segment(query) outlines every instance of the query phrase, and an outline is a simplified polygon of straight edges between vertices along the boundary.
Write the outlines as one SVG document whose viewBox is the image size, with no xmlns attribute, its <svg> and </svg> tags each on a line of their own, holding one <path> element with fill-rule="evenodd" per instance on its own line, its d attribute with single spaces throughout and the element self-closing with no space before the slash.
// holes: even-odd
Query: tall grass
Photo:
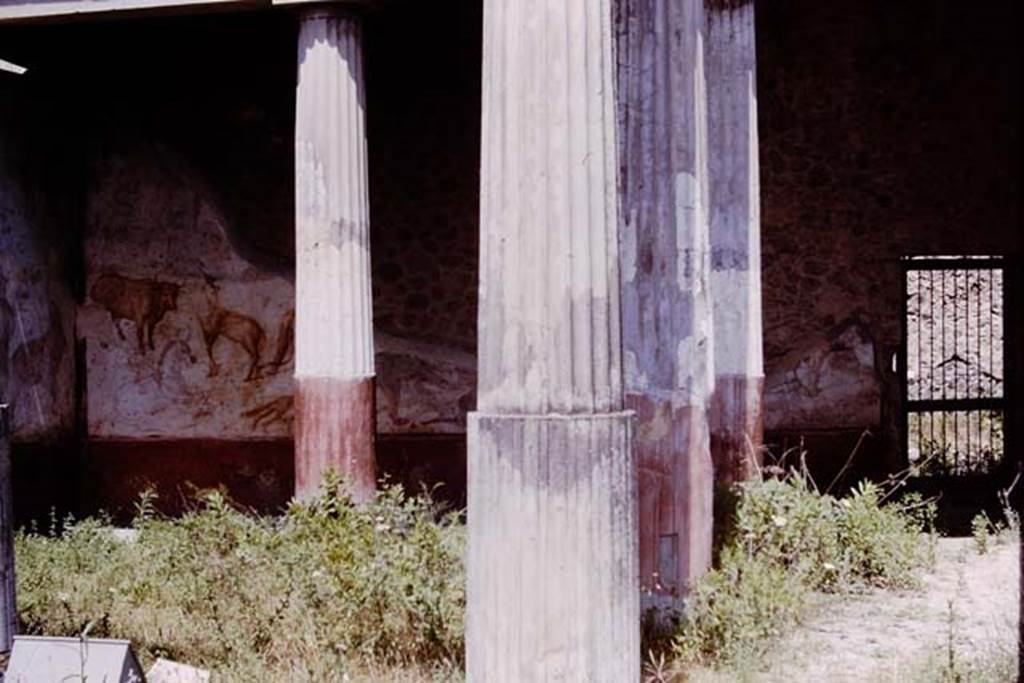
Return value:
<svg viewBox="0 0 1024 683">
<path fill-rule="evenodd" d="M 406 667 L 444 680 L 462 670 L 464 605 L 463 527 L 453 514 L 439 518 L 429 499 L 405 496 L 398 487 L 387 488 L 368 506 L 355 506 L 331 484 L 319 499 L 293 506 L 280 518 L 257 517 L 235 510 L 220 494 L 207 495 L 193 511 L 174 521 L 154 515 L 148 500 L 143 499 L 129 539 L 115 537 L 101 519 L 70 523 L 59 536 L 22 531 L 16 540 L 20 618 L 24 632 L 74 636 L 88 630 L 91 636 L 130 638 L 145 660 L 163 656 L 214 670 L 220 680 L 334 680 L 388 667 Z"/>
<path fill-rule="evenodd" d="M 353 505 L 331 481 L 321 498 L 294 505 L 280 518 L 258 517 L 236 510 L 220 494 L 207 494 L 190 513 L 172 521 L 154 513 L 151 499 L 142 498 L 131 532 L 115 534 L 103 519 L 67 523 L 59 533 L 20 532 L 17 537 L 19 613 L 25 633 L 130 638 L 145 661 L 164 656 L 212 670 L 221 681 L 288 680 L 460 680 L 463 661 L 465 532 L 457 514 L 440 515 L 428 498 L 406 496 L 398 487 L 386 488 L 368 506 Z M 842 498 L 818 493 L 806 477 L 795 475 L 745 483 L 736 490 L 737 506 L 715 569 L 695 584 L 669 643 L 670 661 L 658 661 L 655 680 L 669 680 L 693 665 L 715 665 L 757 656 L 771 641 L 800 620 L 812 591 L 838 592 L 861 586 L 905 587 L 915 585 L 918 569 L 934 560 L 934 545 L 928 541 L 933 507 L 912 496 L 891 503 L 877 486 L 864 482 Z"/>
</svg>

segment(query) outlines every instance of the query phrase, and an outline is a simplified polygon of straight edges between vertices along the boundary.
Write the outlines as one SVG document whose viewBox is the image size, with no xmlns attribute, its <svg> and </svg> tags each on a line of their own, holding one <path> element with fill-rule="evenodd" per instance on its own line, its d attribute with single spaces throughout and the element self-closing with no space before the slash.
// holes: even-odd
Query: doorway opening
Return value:
<svg viewBox="0 0 1024 683">
<path fill-rule="evenodd" d="M 905 447 L 908 462 L 919 476 L 968 476 L 993 474 L 999 469 L 1005 458 L 1006 378 L 1004 262 L 1000 257 L 989 256 L 928 257 L 904 258 L 905 301 L 903 362 Z"/>
</svg>

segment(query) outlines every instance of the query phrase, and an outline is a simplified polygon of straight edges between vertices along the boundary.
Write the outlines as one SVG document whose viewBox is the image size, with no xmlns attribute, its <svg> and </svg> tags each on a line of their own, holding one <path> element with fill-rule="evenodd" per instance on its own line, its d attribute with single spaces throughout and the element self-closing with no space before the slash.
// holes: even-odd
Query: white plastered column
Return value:
<svg viewBox="0 0 1024 683">
<path fill-rule="evenodd" d="M 478 410 L 469 418 L 467 675 L 470 682 L 580 681 L 618 683 L 637 680 L 640 672 L 635 467 L 631 447 L 631 415 L 624 411 L 622 383 L 614 65 L 611 0 L 484 0 Z"/>
<path fill-rule="evenodd" d="M 302 499 L 316 493 L 328 468 L 338 471 L 358 501 L 372 497 L 377 476 L 374 455 L 374 361 L 370 267 L 369 210 L 362 35 L 360 19 L 340 9 L 321 7 L 305 11 L 300 18 L 295 144 L 296 238 L 296 346 L 295 358 L 296 430 L 296 495 Z"/>
</svg>

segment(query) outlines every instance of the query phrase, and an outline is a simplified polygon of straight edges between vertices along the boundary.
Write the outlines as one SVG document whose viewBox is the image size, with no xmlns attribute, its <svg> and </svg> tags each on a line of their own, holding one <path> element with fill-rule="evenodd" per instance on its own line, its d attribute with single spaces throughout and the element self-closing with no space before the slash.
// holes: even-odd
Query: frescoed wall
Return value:
<svg viewBox="0 0 1024 683">
<path fill-rule="evenodd" d="M 31 78 L 0 80 L 0 109 L 18 120 L 0 120 L 0 165 L 12 170 L 0 182 L 3 251 L 0 326 L 13 330 L 18 300 L 26 337 L 4 336 L 16 358 L 43 358 L 60 370 L 20 363 L 20 373 L 37 386 L 40 403 L 17 399 L 15 466 L 21 519 L 46 519 L 52 506 L 80 514 L 99 509 L 130 511 L 139 491 L 155 485 L 169 511 L 184 503 L 193 487 L 224 487 L 237 502 L 272 512 L 292 495 L 292 328 L 294 260 L 293 139 L 295 72 L 295 14 L 244 13 L 235 15 L 0 28 L 5 55 L 31 65 Z M 475 405 L 477 178 L 479 119 L 479 6 L 471 0 L 447 6 L 378 12 L 366 18 L 369 153 L 378 431 L 377 453 L 382 473 L 413 487 L 445 480 L 455 501 L 464 493 L 465 414 Z M 441 29 L 469 40 L 435 41 Z M 422 55 L 412 71 L 406 55 L 410 49 Z M 45 430 L 32 425 L 31 415 L 43 414 Z M 31 213 L 45 206 L 46 222 Z M 223 50 L 225 44 L 259 48 Z"/>
<path fill-rule="evenodd" d="M 102 158 L 96 165 L 88 201 L 85 243 L 86 298 L 78 313 L 77 334 L 85 343 L 87 424 L 89 437 L 244 438 L 254 436 L 286 436 L 290 433 L 293 288 L 289 278 L 260 270 L 238 256 L 227 237 L 224 218 L 188 172 L 188 167 L 169 152 L 141 147 Z"/>
<path fill-rule="evenodd" d="M 765 380 L 764 420 L 767 437 L 776 453 L 799 447 L 838 469 L 856 449 L 851 477 L 905 468 L 899 434 L 901 387 L 893 356 L 900 350 L 904 286 L 900 257 L 910 254 L 1012 254 L 1021 250 L 1019 173 L 1020 60 L 1004 59 L 1020 9 L 1014 2 L 988 6 L 986 22 L 974 21 L 971 6 L 915 0 L 899 3 L 828 3 L 794 0 L 757 6 Z"/>
<path fill-rule="evenodd" d="M 260 439 L 291 436 L 293 416 L 292 384 L 294 324 L 294 289 L 291 274 L 255 265 L 241 255 L 236 243 L 258 239 L 253 233 L 292 229 L 287 225 L 231 226 L 213 197 L 204 190 L 194 169 L 167 149 L 140 145 L 100 158 L 92 171 L 85 234 L 86 297 L 78 312 L 77 336 L 85 342 L 86 389 L 85 394 L 88 436 L 100 438 L 169 438 Z M 410 340 L 382 333 L 377 335 L 378 432 L 385 433 L 461 433 L 464 429 L 464 414 L 472 405 L 475 365 L 470 353 L 423 340 Z"/>
</svg>

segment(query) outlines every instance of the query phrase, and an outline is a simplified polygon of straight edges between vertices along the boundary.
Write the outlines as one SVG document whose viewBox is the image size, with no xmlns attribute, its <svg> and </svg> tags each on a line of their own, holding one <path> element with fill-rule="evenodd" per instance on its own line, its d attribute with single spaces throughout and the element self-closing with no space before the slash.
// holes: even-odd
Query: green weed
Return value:
<svg viewBox="0 0 1024 683">
<path fill-rule="evenodd" d="M 917 570 L 934 562 L 934 543 L 929 541 L 935 507 L 913 495 L 888 504 L 879 486 L 864 481 L 842 499 L 818 493 L 807 477 L 794 473 L 782 478 L 748 482 L 738 488 L 738 502 L 729 538 L 724 542 L 717 567 L 702 578 L 688 596 L 672 646 L 677 672 L 695 664 L 716 665 L 759 656 L 770 642 L 802 618 L 812 591 L 839 592 L 865 586 L 901 588 L 917 585 Z"/>
<path fill-rule="evenodd" d="M 59 536 L 22 532 L 16 540 L 19 611 L 23 632 L 75 636 L 88 628 L 92 637 L 129 637 L 145 660 L 163 656 L 214 670 L 220 680 L 345 680 L 382 667 L 405 667 L 426 672 L 422 680 L 458 678 L 463 658 L 464 581 L 463 576 L 464 528 L 452 514 L 440 518 L 428 498 L 406 497 L 398 486 L 383 489 L 373 503 L 356 507 L 333 484 L 326 485 L 324 495 L 306 504 L 295 504 L 280 518 L 256 517 L 236 510 L 218 493 L 207 494 L 193 511 L 174 521 L 154 515 L 150 498 L 142 498 L 130 538 L 117 538 L 102 519 L 67 523 Z"/>
</svg>

